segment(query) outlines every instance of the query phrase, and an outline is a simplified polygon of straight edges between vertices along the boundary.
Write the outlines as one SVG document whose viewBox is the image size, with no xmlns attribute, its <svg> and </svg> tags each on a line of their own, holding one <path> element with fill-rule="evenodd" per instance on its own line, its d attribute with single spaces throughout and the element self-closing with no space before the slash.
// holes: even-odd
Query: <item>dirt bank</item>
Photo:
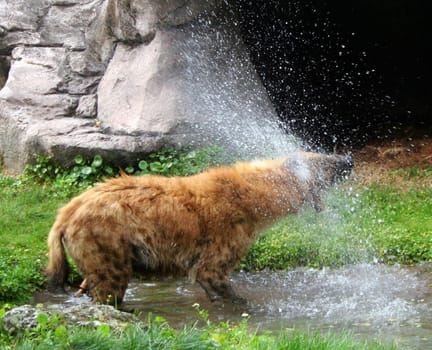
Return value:
<svg viewBox="0 0 432 350">
<path fill-rule="evenodd" d="M 356 169 L 355 173 L 358 180 L 363 183 L 368 184 L 375 182 L 383 182 L 396 184 L 409 187 L 415 183 L 421 186 L 430 186 L 432 189 L 432 133 L 419 130 L 407 132 L 394 138 L 373 142 L 362 148 L 354 152 L 354 158 L 356 162 Z"/>
</svg>

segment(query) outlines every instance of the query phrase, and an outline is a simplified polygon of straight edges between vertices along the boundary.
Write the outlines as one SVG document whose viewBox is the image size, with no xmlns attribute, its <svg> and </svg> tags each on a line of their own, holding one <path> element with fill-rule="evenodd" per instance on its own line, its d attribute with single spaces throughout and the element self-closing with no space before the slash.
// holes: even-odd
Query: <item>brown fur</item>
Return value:
<svg viewBox="0 0 432 350">
<path fill-rule="evenodd" d="M 234 292 L 229 281 L 229 274 L 249 248 L 262 230 L 280 218 L 296 212 L 306 202 L 318 203 L 321 190 L 333 180 L 342 160 L 345 168 L 350 169 L 352 164 L 341 156 L 328 156 L 311 153 L 298 153 L 285 159 L 236 164 L 232 166 L 211 169 L 203 173 L 188 177 L 172 177 L 150 176 L 138 177 L 122 176 L 102 183 L 75 198 L 61 210 L 49 234 L 49 262 L 47 273 L 51 286 L 63 286 L 67 277 L 67 266 L 64 245 L 85 278 L 82 286 L 94 300 L 104 303 L 121 303 L 132 272 L 187 275 L 193 281 L 198 281 L 212 300 L 222 297 L 237 302 L 243 301 Z M 306 166 L 306 173 L 300 166 Z"/>
</svg>

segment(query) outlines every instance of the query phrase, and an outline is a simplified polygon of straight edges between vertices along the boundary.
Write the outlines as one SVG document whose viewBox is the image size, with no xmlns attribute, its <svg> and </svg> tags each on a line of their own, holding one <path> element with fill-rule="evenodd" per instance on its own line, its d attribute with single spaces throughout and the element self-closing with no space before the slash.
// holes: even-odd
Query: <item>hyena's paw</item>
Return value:
<svg viewBox="0 0 432 350">
<path fill-rule="evenodd" d="M 242 305 L 246 305 L 247 303 L 247 299 L 241 297 L 236 295 L 237 296 L 234 296 L 231 300 L 233 304 Z"/>
<path fill-rule="evenodd" d="M 127 279 L 121 279 L 117 280 L 109 279 L 102 279 L 97 276 L 90 276 L 86 278 L 87 282 L 86 286 L 87 286 L 88 293 L 92 299 L 96 303 L 107 304 L 117 306 L 121 304 L 127 287 Z"/>
<path fill-rule="evenodd" d="M 210 279 L 205 280 L 207 281 L 197 280 L 206 292 L 209 298 L 212 302 L 219 301 L 230 301 L 234 304 L 238 304 L 243 305 L 247 303 L 247 300 L 237 295 L 234 291 L 231 285 L 227 279 L 221 279 L 223 280 L 217 279 L 216 280 Z"/>
</svg>

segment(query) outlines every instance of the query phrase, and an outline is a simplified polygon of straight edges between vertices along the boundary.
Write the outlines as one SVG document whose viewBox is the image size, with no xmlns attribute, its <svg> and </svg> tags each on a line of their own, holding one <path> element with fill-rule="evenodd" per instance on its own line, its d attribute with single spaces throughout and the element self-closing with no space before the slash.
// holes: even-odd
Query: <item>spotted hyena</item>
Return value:
<svg viewBox="0 0 432 350">
<path fill-rule="evenodd" d="M 47 271 L 50 287 L 63 286 L 67 278 L 68 268 L 65 252 L 65 247 L 85 278 L 82 286 L 95 301 L 103 303 L 121 303 L 132 273 L 185 275 L 202 286 L 211 300 L 222 298 L 237 302 L 245 301 L 235 294 L 229 280 L 229 275 L 250 247 L 261 231 L 281 218 L 297 212 L 306 202 L 319 209 L 321 192 L 327 187 L 350 172 L 353 165 L 351 157 L 303 152 L 298 152 L 281 159 L 237 163 L 231 166 L 214 168 L 197 175 L 186 177 L 168 177 L 156 176 L 134 177 L 124 175 L 100 184 L 73 199 L 61 210 L 49 234 L 49 263 Z"/>
</svg>

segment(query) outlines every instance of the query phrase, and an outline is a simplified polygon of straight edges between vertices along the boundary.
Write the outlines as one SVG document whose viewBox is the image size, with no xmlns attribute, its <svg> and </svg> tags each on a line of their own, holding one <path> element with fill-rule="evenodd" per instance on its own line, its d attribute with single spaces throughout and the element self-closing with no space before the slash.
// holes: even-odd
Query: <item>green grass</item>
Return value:
<svg viewBox="0 0 432 350">
<path fill-rule="evenodd" d="M 382 187 L 375 186 L 367 191 L 364 196 L 364 202 L 374 209 L 366 219 L 369 224 L 368 227 L 370 231 L 374 231 L 372 243 L 377 250 L 378 255 L 386 262 L 400 262 L 406 264 L 414 264 L 423 261 L 432 262 L 432 189 L 412 189 L 404 192 L 398 191 L 390 187 Z"/>
<path fill-rule="evenodd" d="M 34 291 L 44 286 L 45 280 L 41 273 L 43 266 L 46 262 L 46 237 L 55 217 L 57 209 L 61 204 L 61 200 L 55 198 L 41 186 L 36 185 L 21 189 L 15 189 L 2 178 L 0 182 L 0 237 L 1 241 L 0 250 L 0 305 L 5 302 L 19 303 L 28 300 Z"/>
<path fill-rule="evenodd" d="M 315 267 L 331 266 L 336 267 L 351 263 L 378 261 L 387 263 L 416 264 L 422 262 L 432 262 L 432 189 L 413 189 L 406 191 L 399 188 L 382 185 L 375 185 L 370 188 L 343 189 L 330 192 L 326 199 L 326 209 L 319 214 L 310 209 L 305 209 L 300 215 L 289 217 L 273 227 L 257 241 L 243 261 L 241 267 L 247 270 L 278 269 L 292 268 L 301 265 Z"/>
<path fill-rule="evenodd" d="M 282 332 L 278 335 L 273 335 L 269 333 L 259 334 L 249 329 L 246 320 L 238 324 L 221 323 L 217 325 L 206 321 L 206 326 L 200 327 L 194 325 L 178 330 L 172 329 L 161 317 L 149 318 L 149 322 L 126 326 L 122 331 L 113 331 L 107 325 L 102 325 L 95 329 L 76 327 L 66 327 L 60 323 L 48 323 L 40 324 L 26 334 L 13 337 L 5 335 L 0 338 L 0 349 L 19 349 L 23 350 L 50 349 L 123 349 L 127 350 L 144 349 L 221 349 L 250 350 L 257 349 L 314 350 L 391 350 L 397 348 L 394 346 L 354 340 L 352 336 L 344 334 L 333 334 L 301 333 L 290 331 Z"/>
</svg>

